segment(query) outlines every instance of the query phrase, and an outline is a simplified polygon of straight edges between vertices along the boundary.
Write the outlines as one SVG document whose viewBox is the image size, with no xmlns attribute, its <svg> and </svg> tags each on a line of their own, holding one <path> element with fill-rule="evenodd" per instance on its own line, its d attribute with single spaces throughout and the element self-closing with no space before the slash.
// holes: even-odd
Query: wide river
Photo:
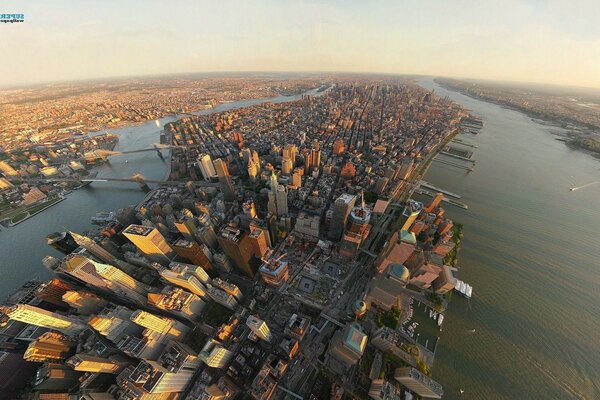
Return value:
<svg viewBox="0 0 600 400">
<path fill-rule="evenodd" d="M 84 188 L 72 192 L 65 200 L 16 226 L 0 231 L 0 302 L 15 289 L 30 279 L 46 279 L 52 275 L 42 266 L 41 260 L 47 255 L 61 255 L 46 244 L 46 234 L 56 231 L 72 230 L 79 233 L 91 227 L 91 217 L 100 211 L 110 211 L 139 203 L 145 195 L 136 183 L 95 182 Z M 100 167 L 98 177 L 127 178 L 137 171 L 150 180 L 162 180 L 167 176 L 168 164 L 159 158 L 155 152 L 142 152 L 111 158 L 110 163 Z M 121 137 L 115 151 L 122 151 L 148 148 L 159 141 L 160 130 L 164 124 L 177 120 L 175 115 L 160 119 L 161 128 L 157 127 L 155 121 L 149 121 L 142 124 L 109 130 Z M 193 113 L 199 115 L 245 107 L 270 101 L 277 103 L 301 99 L 301 95 L 295 96 L 280 96 L 272 98 L 244 100 L 222 104 L 214 108 Z M 304 94 L 319 95 L 316 88 Z"/>
<path fill-rule="evenodd" d="M 430 79 L 422 79 L 421 85 L 453 100 L 472 111 L 484 121 L 485 125 L 478 135 L 464 134 L 458 138 L 480 146 L 473 153 L 477 162 L 474 173 L 433 162 L 425 180 L 461 196 L 470 209 L 462 210 L 449 205 L 445 207 L 450 218 L 464 224 L 464 237 L 459 255 L 460 277 L 474 286 L 474 298 L 469 302 L 455 295 L 444 323 L 433 372 L 434 378 L 444 385 L 446 399 L 600 399 L 600 185 L 571 192 L 572 180 L 580 185 L 600 179 L 600 162 L 589 155 L 569 148 L 548 132 L 550 128 L 535 122 L 522 113 L 443 89 Z"/>
</svg>

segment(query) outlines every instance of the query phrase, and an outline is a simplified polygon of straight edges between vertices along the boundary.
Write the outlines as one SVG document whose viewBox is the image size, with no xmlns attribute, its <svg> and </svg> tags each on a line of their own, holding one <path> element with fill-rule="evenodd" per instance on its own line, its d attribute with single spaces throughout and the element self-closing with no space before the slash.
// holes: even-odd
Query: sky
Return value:
<svg viewBox="0 0 600 400">
<path fill-rule="evenodd" d="M 179 0 L 162 1 L 148 0 L 76 0 L 1 0 L 0 13 L 24 13 L 24 23 L 0 24 L 0 86 L 106 77 L 179 73 L 233 71 L 336 71 L 414 74 L 544 83 L 600 88 L 600 0 L 401 0 L 389 1 L 367 0 L 356 1 L 280 0 L 205 1 Z"/>
</svg>

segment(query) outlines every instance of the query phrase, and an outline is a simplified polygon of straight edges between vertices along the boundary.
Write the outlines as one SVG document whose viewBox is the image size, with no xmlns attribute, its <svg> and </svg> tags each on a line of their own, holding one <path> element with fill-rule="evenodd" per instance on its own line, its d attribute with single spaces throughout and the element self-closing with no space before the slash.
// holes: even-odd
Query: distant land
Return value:
<svg viewBox="0 0 600 400">
<path fill-rule="evenodd" d="M 457 91 L 472 97 L 521 111 L 533 118 L 538 119 L 554 126 L 564 128 L 566 132 L 561 139 L 568 145 L 595 153 L 596 157 L 600 156 L 600 89 L 577 87 L 557 86 L 537 84 L 525 84 L 500 82 L 465 80 L 460 80 L 448 78 L 437 78 L 436 82 L 448 89 Z"/>
</svg>

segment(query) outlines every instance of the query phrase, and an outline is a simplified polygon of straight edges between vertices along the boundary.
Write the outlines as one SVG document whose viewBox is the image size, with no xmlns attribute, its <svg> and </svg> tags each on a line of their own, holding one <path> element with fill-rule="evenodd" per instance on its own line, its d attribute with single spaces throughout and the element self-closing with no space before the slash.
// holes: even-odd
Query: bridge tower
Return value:
<svg viewBox="0 0 600 400">
<path fill-rule="evenodd" d="M 137 182 L 140 186 L 141 189 L 145 192 L 149 192 L 150 190 L 150 188 L 146 182 L 144 176 L 142 175 L 138 172 L 136 172 L 131 178 Z"/>
</svg>

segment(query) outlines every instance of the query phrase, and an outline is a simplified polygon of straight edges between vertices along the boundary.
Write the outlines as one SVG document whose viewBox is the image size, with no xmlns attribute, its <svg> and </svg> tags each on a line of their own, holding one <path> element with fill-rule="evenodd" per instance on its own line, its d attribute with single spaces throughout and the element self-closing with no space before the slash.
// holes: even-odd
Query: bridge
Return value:
<svg viewBox="0 0 600 400">
<path fill-rule="evenodd" d="M 188 181 L 173 181 L 149 180 L 137 173 L 127 178 L 100 178 L 96 177 L 90 178 L 82 178 L 78 179 L 74 178 L 41 178 L 19 179 L 11 179 L 11 181 L 19 183 L 21 182 L 30 183 L 58 183 L 62 182 L 75 183 L 110 182 L 117 182 L 126 183 L 131 182 L 138 183 L 142 189 L 148 191 L 149 187 L 148 184 L 156 184 L 162 186 L 182 186 L 186 185 Z M 195 187 L 219 187 L 219 183 L 208 182 L 204 181 L 191 181 Z"/>
</svg>

